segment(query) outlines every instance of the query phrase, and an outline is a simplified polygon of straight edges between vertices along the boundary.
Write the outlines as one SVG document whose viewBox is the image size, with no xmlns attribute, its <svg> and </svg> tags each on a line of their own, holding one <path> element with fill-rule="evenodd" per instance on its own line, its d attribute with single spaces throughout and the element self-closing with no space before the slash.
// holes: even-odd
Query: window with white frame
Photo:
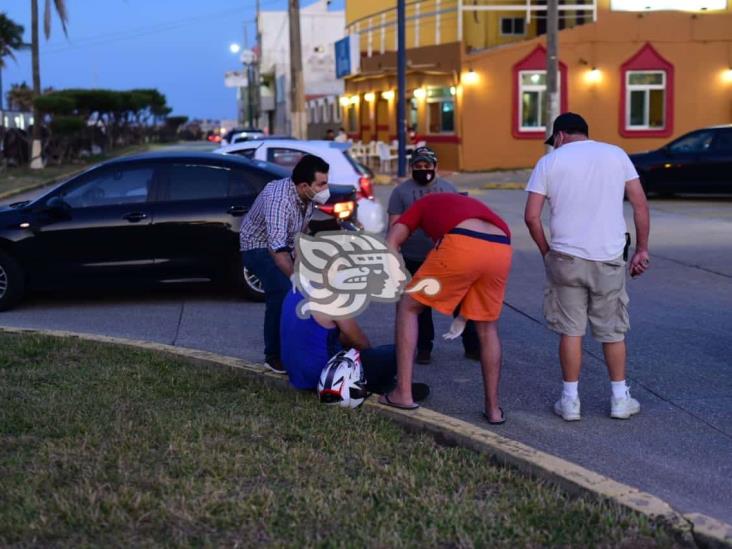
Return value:
<svg viewBox="0 0 732 549">
<path fill-rule="evenodd" d="M 626 111 L 625 115 L 626 129 L 637 130 L 647 130 L 664 129 L 666 116 L 665 110 L 666 96 L 666 86 L 667 80 L 665 71 L 626 71 Z"/>
<path fill-rule="evenodd" d="M 519 72 L 519 120 L 520 130 L 525 131 L 543 131 L 546 127 L 547 114 L 545 97 L 546 95 L 546 71 L 542 70 L 528 70 Z"/>
<path fill-rule="evenodd" d="M 500 34 L 503 36 L 515 36 L 517 35 L 522 36 L 526 34 L 525 23 L 525 19 L 520 17 L 500 17 Z"/>
<path fill-rule="evenodd" d="M 341 110 L 338 97 L 336 97 L 334 101 L 330 103 L 330 107 L 332 110 L 332 119 L 334 122 L 341 123 Z"/>
<path fill-rule="evenodd" d="M 321 113 L 321 122 L 326 123 L 331 123 L 330 116 L 330 112 L 328 106 L 327 100 L 322 100 L 318 107 Z"/>
<path fill-rule="evenodd" d="M 427 114 L 428 118 L 427 122 L 430 134 L 447 133 L 454 133 L 455 129 L 454 96 L 454 88 L 436 87 L 431 87 L 427 89 L 426 101 L 427 105 Z"/>
</svg>

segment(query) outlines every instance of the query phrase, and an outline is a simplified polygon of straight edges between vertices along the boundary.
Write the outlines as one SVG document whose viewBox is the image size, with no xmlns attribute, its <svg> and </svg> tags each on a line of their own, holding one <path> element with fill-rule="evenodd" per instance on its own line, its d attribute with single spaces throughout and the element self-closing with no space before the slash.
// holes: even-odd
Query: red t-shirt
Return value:
<svg viewBox="0 0 732 549">
<path fill-rule="evenodd" d="M 479 219 L 492 224 L 504 232 L 510 238 L 510 230 L 505 221 L 483 203 L 476 199 L 456 193 L 431 193 L 413 203 L 402 216 L 396 222 L 406 225 L 412 232 L 418 228 L 422 229 L 435 243 L 460 223 L 468 219 Z"/>
</svg>

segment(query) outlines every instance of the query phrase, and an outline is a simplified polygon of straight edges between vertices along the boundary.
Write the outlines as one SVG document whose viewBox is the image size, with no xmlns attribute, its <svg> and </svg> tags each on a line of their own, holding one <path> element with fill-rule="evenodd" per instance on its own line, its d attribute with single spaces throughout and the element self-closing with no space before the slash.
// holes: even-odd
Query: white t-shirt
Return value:
<svg viewBox="0 0 732 549">
<path fill-rule="evenodd" d="M 625 183 L 638 177 L 637 171 L 626 153 L 620 147 L 590 140 L 567 143 L 541 158 L 537 164 L 526 187 L 527 191 L 545 195 L 550 206 L 551 249 L 588 260 L 605 261 L 621 256 L 625 243 L 626 226 L 623 213 L 623 202 Z"/>
</svg>

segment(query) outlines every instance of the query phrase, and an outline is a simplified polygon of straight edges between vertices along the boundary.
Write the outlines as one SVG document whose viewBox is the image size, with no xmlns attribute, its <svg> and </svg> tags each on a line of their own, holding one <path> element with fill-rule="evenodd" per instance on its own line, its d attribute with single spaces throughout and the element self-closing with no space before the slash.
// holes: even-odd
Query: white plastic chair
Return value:
<svg viewBox="0 0 732 549">
<path fill-rule="evenodd" d="M 386 143 L 380 142 L 378 144 L 378 152 L 380 164 L 380 171 L 387 173 L 391 171 L 391 161 L 398 159 L 398 154 L 392 153 L 389 146 Z"/>
</svg>

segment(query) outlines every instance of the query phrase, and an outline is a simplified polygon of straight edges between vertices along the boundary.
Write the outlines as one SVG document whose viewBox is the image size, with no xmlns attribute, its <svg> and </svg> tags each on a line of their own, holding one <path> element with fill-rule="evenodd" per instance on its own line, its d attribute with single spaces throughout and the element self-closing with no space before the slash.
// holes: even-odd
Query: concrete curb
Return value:
<svg viewBox="0 0 732 549">
<path fill-rule="evenodd" d="M 369 411 L 384 414 L 410 430 L 431 433 L 439 442 L 464 447 L 485 454 L 497 463 L 514 468 L 532 477 L 547 481 L 574 495 L 583 495 L 610 500 L 623 507 L 664 523 L 674 530 L 685 541 L 695 543 L 701 547 L 732 547 L 732 526 L 699 513 L 681 514 L 661 499 L 565 460 L 540 451 L 467 422 L 421 407 L 414 411 L 405 411 L 382 405 L 372 398 L 363 404 Z M 156 351 L 177 357 L 186 358 L 198 363 L 235 368 L 284 388 L 288 387 L 285 377 L 268 371 L 262 366 L 245 360 L 204 351 L 145 341 L 64 331 L 0 327 L 0 333 L 44 335 L 65 338 L 76 338 L 93 342 L 114 344 Z"/>
</svg>

